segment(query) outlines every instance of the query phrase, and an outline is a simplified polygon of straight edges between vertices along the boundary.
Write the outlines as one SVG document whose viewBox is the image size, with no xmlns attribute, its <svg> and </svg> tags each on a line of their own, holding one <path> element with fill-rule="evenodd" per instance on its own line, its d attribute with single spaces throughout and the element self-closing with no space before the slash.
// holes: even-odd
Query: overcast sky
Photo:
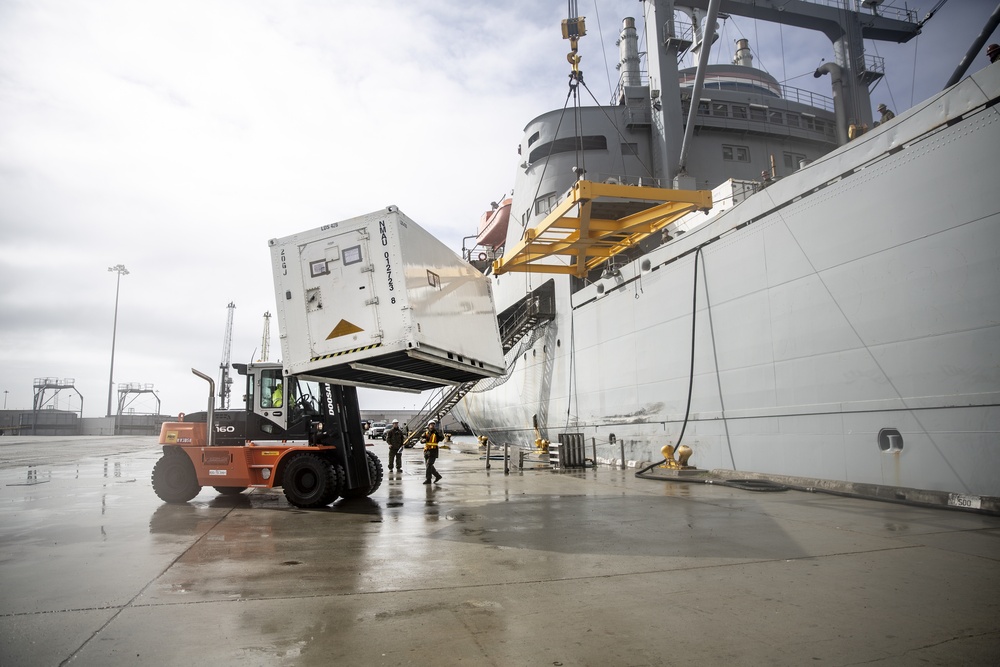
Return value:
<svg viewBox="0 0 1000 667">
<path fill-rule="evenodd" d="M 192 366 L 218 378 L 229 302 L 235 302 L 232 361 L 249 361 L 259 355 L 265 311 L 275 312 L 267 241 L 394 204 L 456 251 L 476 227 L 481 212 L 512 187 L 522 127 L 536 115 L 564 105 L 568 67 L 559 25 L 568 5 L 561 0 L 388 0 L 350 3 L 336 0 L 0 0 L 0 386 L 7 409 L 31 409 L 35 378 L 73 379 L 84 400 L 84 417 L 103 416 L 107 410 L 116 278 L 107 268 L 123 263 L 115 352 L 114 385 L 131 382 L 153 385 L 165 414 L 203 409 L 208 386 L 189 372 Z M 886 60 L 887 77 L 872 96 L 898 112 L 940 90 L 997 4 L 991 0 L 950 0 L 917 39 L 905 45 L 865 45 Z M 732 17 L 722 23 L 713 62 L 728 62 L 735 38 L 748 37 L 759 65 L 783 82 L 829 95 L 829 77 L 814 79 L 811 72 L 832 54 L 823 36 Z M 590 34 L 580 42 L 587 83 L 602 104 L 610 98 L 610 80 L 617 80 L 615 39 L 623 16 L 641 17 L 641 2 L 578 0 Z M 362 409 L 418 408 L 423 400 L 408 394 L 363 391 Z M 78 394 L 63 390 L 58 408 L 80 410 Z M 271 319 L 271 361 L 280 357 L 277 319 Z M 155 412 L 155 402 L 147 395 L 130 404 L 136 412 Z M 909 1 L 923 15 L 936 3 Z M 241 404 L 242 387 L 235 381 L 232 403 Z M 986 66 L 985 56 L 976 56 L 971 72 Z"/>
</svg>

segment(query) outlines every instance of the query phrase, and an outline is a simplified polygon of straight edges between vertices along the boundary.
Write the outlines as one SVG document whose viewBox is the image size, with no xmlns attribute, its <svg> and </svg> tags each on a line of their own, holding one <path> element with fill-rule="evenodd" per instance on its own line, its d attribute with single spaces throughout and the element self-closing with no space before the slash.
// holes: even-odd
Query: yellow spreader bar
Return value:
<svg viewBox="0 0 1000 667">
<path fill-rule="evenodd" d="M 641 240 L 690 212 L 698 210 L 706 211 L 712 208 L 711 191 L 682 190 L 602 183 L 582 180 L 574 184 L 567 197 L 554 208 L 537 226 L 526 229 L 523 238 L 492 264 L 495 275 L 511 272 L 528 272 L 569 274 L 581 277 L 610 258 L 638 244 Z"/>
</svg>

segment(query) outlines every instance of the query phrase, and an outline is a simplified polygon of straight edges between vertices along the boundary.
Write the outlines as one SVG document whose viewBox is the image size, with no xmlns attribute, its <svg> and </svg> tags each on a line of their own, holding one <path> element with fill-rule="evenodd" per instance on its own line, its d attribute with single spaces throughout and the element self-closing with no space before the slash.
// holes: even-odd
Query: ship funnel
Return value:
<svg viewBox="0 0 1000 667">
<path fill-rule="evenodd" d="M 618 42 L 620 57 L 618 68 L 621 72 L 620 79 L 621 88 L 641 85 L 640 68 L 640 63 L 637 32 L 635 26 L 635 19 L 631 17 L 623 18 L 621 31 Z"/>
<path fill-rule="evenodd" d="M 733 65 L 752 67 L 753 65 L 753 56 L 750 50 L 747 38 L 742 38 L 736 41 L 736 51 L 733 60 Z"/>
</svg>

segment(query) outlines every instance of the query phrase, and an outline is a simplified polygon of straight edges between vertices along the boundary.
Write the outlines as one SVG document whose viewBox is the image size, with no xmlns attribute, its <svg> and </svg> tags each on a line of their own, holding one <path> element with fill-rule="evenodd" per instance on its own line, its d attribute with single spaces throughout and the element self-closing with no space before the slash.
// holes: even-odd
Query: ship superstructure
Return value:
<svg viewBox="0 0 1000 667">
<path fill-rule="evenodd" d="M 551 312 L 507 350 L 508 374 L 467 389 L 454 411 L 477 433 L 524 447 L 571 432 L 596 444 L 598 457 L 655 460 L 663 444 L 689 444 L 697 466 L 982 496 L 1000 496 L 1000 196 L 992 182 L 992 165 L 1000 147 L 1000 118 L 994 105 L 1000 90 L 1000 68 L 989 67 L 879 127 L 872 120 L 868 86 L 881 72 L 862 51 L 862 38 L 904 41 L 919 31 L 915 15 L 880 5 L 875 13 L 854 12 L 828 3 L 722 3 L 724 11 L 820 30 L 830 38 L 836 58 L 815 73 L 832 81 L 831 98 L 791 91 L 751 65 L 742 42 L 731 64 L 677 69 L 678 53 L 712 42 L 711 30 L 685 29 L 678 17 L 690 16 L 692 25 L 713 25 L 712 3 L 688 1 L 683 15 L 669 1 L 644 2 L 648 75 L 637 67 L 635 21 L 624 20 L 621 44 L 622 79 L 612 108 L 579 107 L 570 123 L 559 110 L 539 115 L 525 126 L 503 257 L 492 264 L 498 307 L 512 313 L 528 304 L 549 303 Z"/>
</svg>

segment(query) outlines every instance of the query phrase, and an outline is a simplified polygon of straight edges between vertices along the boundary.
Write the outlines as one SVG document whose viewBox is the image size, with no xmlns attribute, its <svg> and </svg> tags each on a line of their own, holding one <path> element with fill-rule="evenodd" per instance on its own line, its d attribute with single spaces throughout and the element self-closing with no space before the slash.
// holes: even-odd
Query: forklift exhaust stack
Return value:
<svg viewBox="0 0 1000 667">
<path fill-rule="evenodd" d="M 209 383 L 210 390 L 209 391 L 207 413 L 207 426 L 206 430 L 207 446 L 213 447 L 214 423 L 214 411 L 215 389 L 215 383 L 213 378 L 193 368 L 191 372 L 205 380 Z"/>
</svg>

